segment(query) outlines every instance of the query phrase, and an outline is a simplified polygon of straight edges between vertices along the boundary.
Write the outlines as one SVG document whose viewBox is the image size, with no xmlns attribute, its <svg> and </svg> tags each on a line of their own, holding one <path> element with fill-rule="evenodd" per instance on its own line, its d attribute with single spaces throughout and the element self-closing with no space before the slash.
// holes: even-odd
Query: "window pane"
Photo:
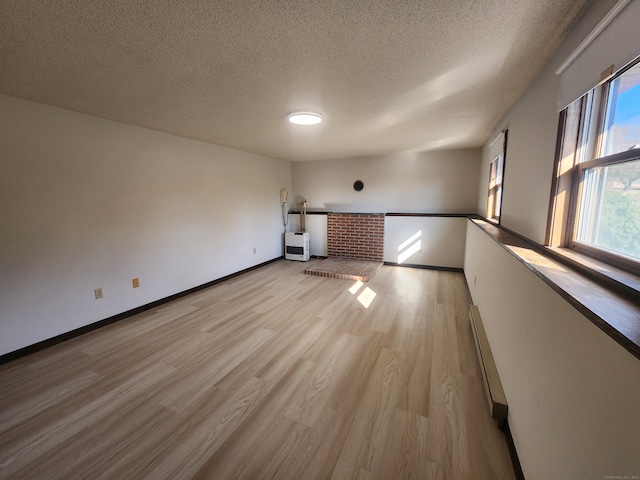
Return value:
<svg viewBox="0 0 640 480">
<path fill-rule="evenodd" d="M 640 62 L 632 68 L 611 82 L 607 107 L 603 137 L 602 150 L 600 156 L 605 156 L 640 147 Z"/>
<path fill-rule="evenodd" d="M 582 99 L 578 100 L 571 105 L 567 113 L 581 116 L 580 134 L 582 143 L 576 146 L 578 149 L 576 161 L 578 163 L 593 160 L 596 144 L 593 139 L 597 136 L 597 120 L 596 116 L 602 93 L 602 89 L 598 88 L 587 93 Z"/>
<path fill-rule="evenodd" d="M 502 153 L 490 163 L 489 184 L 487 210 L 487 218 L 490 220 L 498 221 L 500 216 L 502 193 L 502 187 L 504 163 L 504 158 Z"/>
<path fill-rule="evenodd" d="M 590 168 L 584 171 L 582 194 L 578 224 L 577 241 L 640 260 L 640 159 L 603 167 Z"/>
</svg>

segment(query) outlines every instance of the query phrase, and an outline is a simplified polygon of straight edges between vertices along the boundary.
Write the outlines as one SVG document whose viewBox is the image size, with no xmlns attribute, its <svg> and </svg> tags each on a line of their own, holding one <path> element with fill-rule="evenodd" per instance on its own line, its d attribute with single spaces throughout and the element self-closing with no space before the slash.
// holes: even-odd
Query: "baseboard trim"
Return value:
<svg viewBox="0 0 640 480">
<path fill-rule="evenodd" d="M 206 283 L 172 295 L 101 320 L 59 335 L 2 355 L 0 358 L 0 365 L 2 365 L 71 339 L 96 330 L 150 309 L 152 309 L 182 297 L 212 286 L 243 274 L 275 262 L 285 258 L 281 256 L 242 270 L 211 281 Z"/>
<path fill-rule="evenodd" d="M 504 432 L 507 443 L 507 445 L 510 456 L 516 479 L 519 480 L 525 480 L 514 442 L 510 429 L 508 421 L 505 424 Z"/>
<path fill-rule="evenodd" d="M 400 263 L 390 262 L 384 262 L 382 264 L 389 266 L 403 267 L 412 268 L 432 270 L 453 272 L 460 273 L 464 272 L 462 268 L 450 267 L 436 266 L 428 265 Z"/>
</svg>

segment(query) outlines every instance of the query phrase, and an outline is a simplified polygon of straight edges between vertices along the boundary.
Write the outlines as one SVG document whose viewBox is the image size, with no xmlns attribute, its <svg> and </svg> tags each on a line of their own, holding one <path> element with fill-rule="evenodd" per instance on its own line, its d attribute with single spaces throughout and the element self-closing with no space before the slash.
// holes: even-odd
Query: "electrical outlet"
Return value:
<svg viewBox="0 0 640 480">
<path fill-rule="evenodd" d="M 139 278 L 135 277 L 137 278 L 133 278 L 132 281 L 133 288 L 138 288 L 140 285 Z"/>
<path fill-rule="evenodd" d="M 257 250 L 255 246 L 253 249 L 253 253 L 256 254 Z"/>
<path fill-rule="evenodd" d="M 103 289 L 101 288 L 96 288 L 95 290 L 94 288 L 95 299 L 98 299 L 103 298 Z"/>
</svg>

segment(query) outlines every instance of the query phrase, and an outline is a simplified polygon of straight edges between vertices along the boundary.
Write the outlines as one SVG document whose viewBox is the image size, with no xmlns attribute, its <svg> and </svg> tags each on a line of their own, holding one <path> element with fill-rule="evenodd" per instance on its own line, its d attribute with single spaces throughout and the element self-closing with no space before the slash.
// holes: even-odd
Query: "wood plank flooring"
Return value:
<svg viewBox="0 0 640 480">
<path fill-rule="evenodd" d="M 497 480 L 514 478 L 504 437 L 489 417 L 468 319 L 468 299 L 463 274 L 383 266 L 369 284 L 302 274 L 306 263 L 279 261 L 207 289 L 0 367 L 0 478 L 9 479 L 414 479 Z"/>
</svg>

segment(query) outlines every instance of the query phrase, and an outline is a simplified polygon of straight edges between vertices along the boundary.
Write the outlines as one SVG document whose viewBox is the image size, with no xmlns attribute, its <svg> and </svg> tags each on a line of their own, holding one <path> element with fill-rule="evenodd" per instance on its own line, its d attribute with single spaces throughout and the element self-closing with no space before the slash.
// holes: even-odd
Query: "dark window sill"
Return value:
<svg viewBox="0 0 640 480">
<path fill-rule="evenodd" d="M 573 251 L 544 247 L 508 230 L 481 219 L 470 219 L 502 246 L 603 331 L 640 360 L 640 278 L 602 263 Z"/>
<path fill-rule="evenodd" d="M 557 257 L 559 261 L 567 263 L 577 269 L 584 269 L 588 275 L 592 275 L 594 280 L 609 286 L 612 290 L 617 290 L 623 295 L 635 298 L 638 303 L 640 303 L 640 277 L 623 269 L 618 268 L 591 256 L 569 248 L 554 248 L 548 247 L 550 254 Z"/>
</svg>

